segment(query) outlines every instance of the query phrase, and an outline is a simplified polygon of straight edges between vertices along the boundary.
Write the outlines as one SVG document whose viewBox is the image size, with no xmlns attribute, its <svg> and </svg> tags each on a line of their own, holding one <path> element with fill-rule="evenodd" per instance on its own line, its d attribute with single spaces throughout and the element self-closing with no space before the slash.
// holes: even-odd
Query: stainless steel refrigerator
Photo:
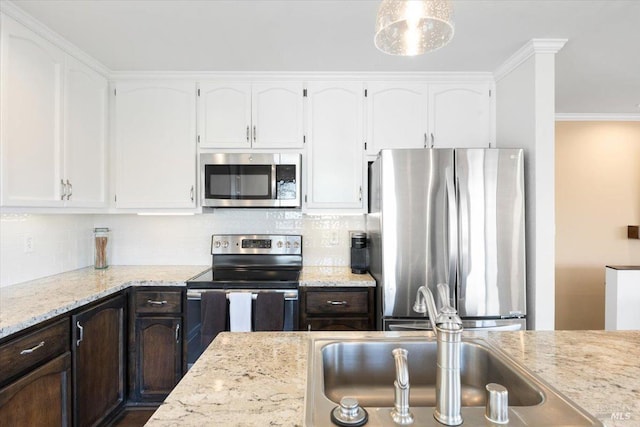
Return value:
<svg viewBox="0 0 640 427">
<path fill-rule="evenodd" d="M 370 251 L 370 271 L 377 282 L 378 329 L 393 330 L 430 329 L 427 318 L 413 309 L 418 288 L 426 283 L 436 297 L 437 283 L 447 283 L 450 288 L 450 301 L 457 310 L 466 329 L 487 328 L 501 330 L 526 329 L 525 240 L 523 149 L 395 149 L 382 151 L 369 169 L 369 212 L 366 219 Z"/>
</svg>

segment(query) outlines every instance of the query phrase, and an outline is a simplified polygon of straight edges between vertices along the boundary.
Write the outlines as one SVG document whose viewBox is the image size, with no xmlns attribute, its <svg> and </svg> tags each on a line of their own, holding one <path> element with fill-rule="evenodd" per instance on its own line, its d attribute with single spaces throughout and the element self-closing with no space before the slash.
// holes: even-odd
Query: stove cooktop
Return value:
<svg viewBox="0 0 640 427">
<path fill-rule="evenodd" d="M 186 281 L 187 287 L 192 289 L 215 288 L 245 288 L 249 287 L 254 288 L 289 288 L 293 289 L 298 287 L 298 283 L 300 271 L 287 270 L 283 271 L 264 270 L 260 271 L 252 270 L 216 271 L 215 275 L 211 267 L 203 272 Z"/>
</svg>

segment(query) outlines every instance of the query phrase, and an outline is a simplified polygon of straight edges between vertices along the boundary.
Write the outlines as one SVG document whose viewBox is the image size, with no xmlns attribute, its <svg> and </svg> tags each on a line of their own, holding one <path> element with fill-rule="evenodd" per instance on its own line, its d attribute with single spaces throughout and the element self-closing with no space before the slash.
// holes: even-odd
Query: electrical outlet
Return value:
<svg viewBox="0 0 640 427">
<path fill-rule="evenodd" d="M 26 236 L 24 240 L 24 253 L 32 253 L 34 250 L 34 241 L 32 236 Z"/>
</svg>

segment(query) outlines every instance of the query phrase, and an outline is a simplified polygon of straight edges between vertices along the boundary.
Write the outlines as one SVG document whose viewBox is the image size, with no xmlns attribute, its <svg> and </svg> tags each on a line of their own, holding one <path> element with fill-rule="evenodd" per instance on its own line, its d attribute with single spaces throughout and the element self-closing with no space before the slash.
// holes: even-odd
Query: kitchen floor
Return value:
<svg viewBox="0 0 640 427">
<path fill-rule="evenodd" d="M 111 427 L 142 427 L 148 420 L 154 412 L 155 412 L 156 408 L 149 409 L 145 408 L 127 408 L 123 413 L 117 420 L 115 420 Z"/>
</svg>

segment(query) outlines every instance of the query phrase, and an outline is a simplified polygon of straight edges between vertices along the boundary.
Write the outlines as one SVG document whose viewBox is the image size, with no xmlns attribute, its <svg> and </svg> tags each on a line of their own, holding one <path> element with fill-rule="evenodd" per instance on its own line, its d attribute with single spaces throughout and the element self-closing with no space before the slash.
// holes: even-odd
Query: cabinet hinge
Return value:
<svg viewBox="0 0 640 427">
<path fill-rule="evenodd" d="M 366 89 L 364 89 L 364 97 L 367 97 L 368 95 L 368 90 Z"/>
<path fill-rule="evenodd" d="M 307 97 L 308 96 L 307 93 L 307 89 L 305 89 L 307 88 L 303 89 L 303 97 Z"/>
</svg>

